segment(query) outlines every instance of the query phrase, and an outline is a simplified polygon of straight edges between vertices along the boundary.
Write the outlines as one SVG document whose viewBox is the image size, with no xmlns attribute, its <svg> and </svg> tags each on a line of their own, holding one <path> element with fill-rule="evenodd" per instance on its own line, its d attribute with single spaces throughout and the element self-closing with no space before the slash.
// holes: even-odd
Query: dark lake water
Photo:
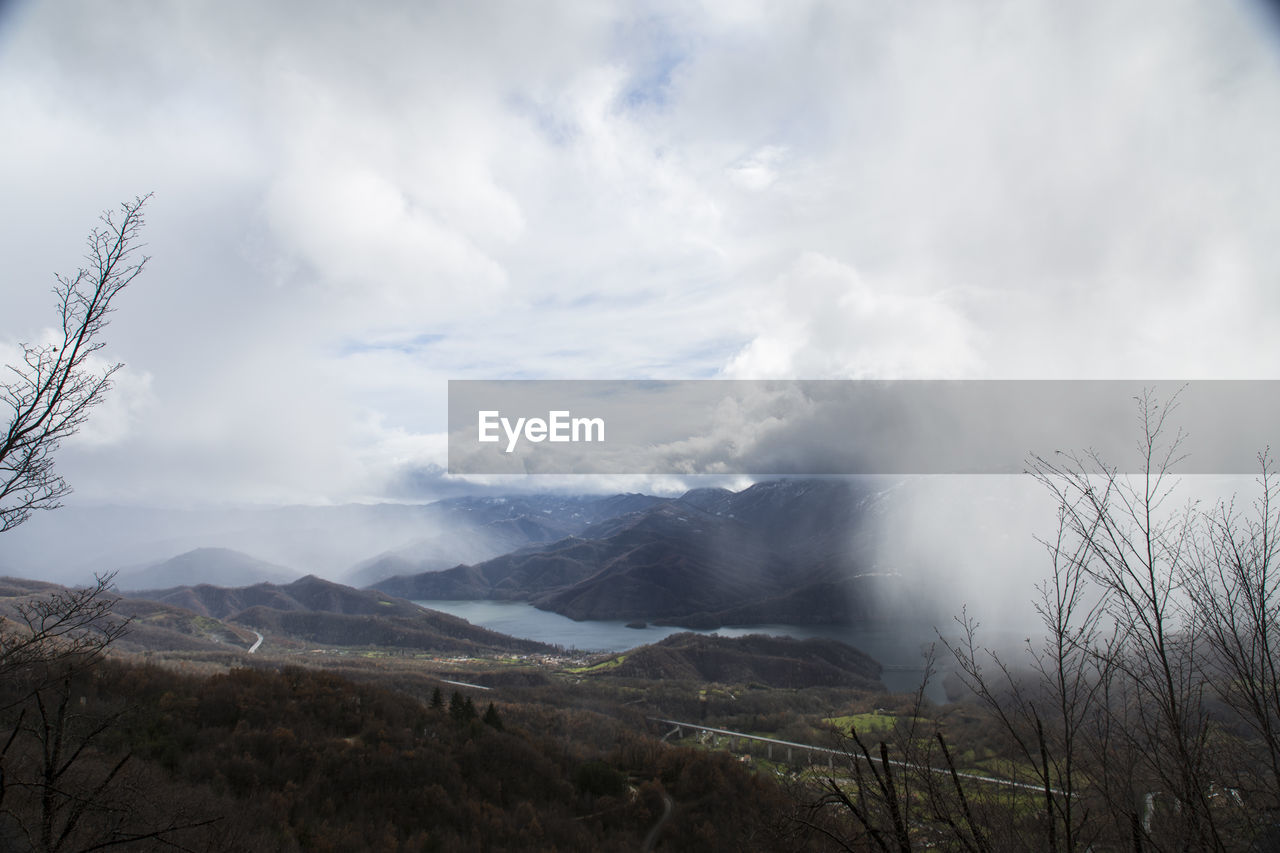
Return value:
<svg viewBox="0 0 1280 853">
<path fill-rule="evenodd" d="M 559 614 L 540 610 L 525 602 L 436 600 L 415 602 L 422 606 L 458 616 L 476 625 L 513 636 L 540 641 L 582 651 L 621 651 L 660 640 L 672 634 L 690 630 L 685 628 L 649 625 L 643 629 L 628 628 L 623 620 L 576 621 Z M 848 626 L 767 624 L 726 628 L 696 632 L 731 637 L 762 633 L 800 638 L 827 638 L 842 641 L 868 654 L 887 667 L 881 678 L 889 689 L 895 691 L 915 691 L 921 678 L 922 651 L 937 638 L 932 625 L 924 623 L 896 623 L 891 626 Z M 943 701 L 940 677 L 936 677 L 928 694 L 936 701 Z"/>
</svg>

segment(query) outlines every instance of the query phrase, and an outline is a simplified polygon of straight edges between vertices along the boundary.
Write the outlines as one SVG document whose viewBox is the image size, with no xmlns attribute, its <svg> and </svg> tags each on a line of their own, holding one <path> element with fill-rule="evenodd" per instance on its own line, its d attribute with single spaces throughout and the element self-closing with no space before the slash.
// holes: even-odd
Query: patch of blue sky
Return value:
<svg viewBox="0 0 1280 853">
<path fill-rule="evenodd" d="M 687 35 L 678 34 L 669 21 L 660 16 L 653 16 L 638 20 L 631 20 L 619 25 L 614 36 L 617 52 L 626 59 L 631 75 L 619 97 L 620 104 L 626 109 L 637 110 L 665 107 L 671 95 L 673 75 L 677 68 L 689 58 L 690 44 Z"/>
<path fill-rule="evenodd" d="M 643 366 L 643 371 L 646 377 L 676 378 L 685 380 L 716 379 L 722 378 L 721 371 L 725 364 L 744 346 L 740 341 L 733 344 L 726 343 L 715 348 L 703 347 L 695 351 L 680 350 L 663 357 L 650 358 Z"/>
<path fill-rule="evenodd" d="M 628 307 L 642 306 L 659 301 L 664 297 L 664 292 L 655 288 L 640 288 L 630 291 L 610 291 L 605 289 L 570 295 L 549 294 L 532 297 L 529 306 L 536 311 L 546 311 L 583 310 L 593 308 L 605 308 L 615 311 Z"/>
<path fill-rule="evenodd" d="M 664 63 L 643 70 L 631 79 L 630 84 L 622 94 L 621 102 L 628 109 L 635 110 L 650 107 L 663 107 L 667 103 L 670 89 L 671 73 L 679 63 L 679 57 L 666 57 Z"/>
<path fill-rule="evenodd" d="M 567 119 L 548 106 L 524 94 L 514 93 L 507 97 L 506 102 L 511 111 L 526 118 L 546 141 L 557 147 L 566 147 L 573 143 L 580 133 L 579 127 L 573 122 Z"/>
<path fill-rule="evenodd" d="M 432 345 L 444 340 L 446 336 L 442 334 L 423 333 L 412 337 L 389 340 L 363 341 L 345 341 L 339 347 L 339 355 L 344 357 L 348 356 L 378 352 L 397 352 L 405 354 L 414 354 Z"/>
<path fill-rule="evenodd" d="M 703 342 L 698 346 L 682 350 L 679 355 L 679 360 L 672 367 L 681 367 L 681 375 L 696 379 L 721 378 L 720 374 L 726 364 L 736 355 L 749 344 L 750 340 L 739 336 L 719 338 Z"/>
</svg>

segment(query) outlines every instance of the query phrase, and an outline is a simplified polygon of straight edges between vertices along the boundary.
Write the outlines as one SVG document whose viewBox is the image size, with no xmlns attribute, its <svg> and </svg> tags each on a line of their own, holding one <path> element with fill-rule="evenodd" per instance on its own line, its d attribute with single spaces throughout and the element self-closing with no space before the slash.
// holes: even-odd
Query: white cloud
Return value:
<svg viewBox="0 0 1280 853">
<path fill-rule="evenodd" d="M 752 314 L 763 331 L 731 360 L 725 371 L 727 377 L 750 379 L 791 378 L 891 379 L 896 378 L 969 378 L 982 367 L 971 342 L 976 335 L 968 320 L 940 294 L 917 295 L 911 284 L 892 280 L 873 285 L 851 268 L 825 256 L 808 252 L 761 294 Z"/>
<path fill-rule="evenodd" d="M 741 159 L 731 167 L 730 173 L 733 180 L 744 188 L 757 191 L 766 189 L 778 180 L 778 168 L 785 159 L 787 154 L 785 147 L 774 145 L 765 145 L 750 155 Z"/>
<path fill-rule="evenodd" d="M 446 379 L 511 377 L 1268 376 L 1278 362 L 1280 175 L 1280 53 L 1250 4 L 960 3 L 941 8 L 872 3 L 529 5 L 133 2 L 26 5 L 8 19 L 0 60 L 0 177 L 7 189 L 0 248 L 16 286 L 0 289 L 1 335 L 19 336 L 46 323 L 48 272 L 71 268 L 96 210 L 154 188 L 147 238 L 154 262 L 113 317 L 106 354 L 126 353 L 138 388 L 117 387 L 125 417 L 99 423 L 112 452 L 87 441 L 67 459 L 83 495 L 332 500 L 375 494 L 397 465 L 418 466 L 438 452 Z"/>
<path fill-rule="evenodd" d="M 507 272 L 456 229 L 424 209 L 385 176 L 361 167 L 303 168 L 282 176 L 273 186 L 267 200 L 268 217 L 286 251 L 293 251 L 306 265 L 308 277 L 319 280 L 319 292 L 305 290 L 302 296 L 336 301 L 349 330 L 359 333 L 375 332 L 385 328 L 414 328 L 465 312 L 478 312 L 504 298 Z"/>
<path fill-rule="evenodd" d="M 146 371 L 130 370 L 127 364 L 119 363 L 120 367 L 111 378 L 108 392 L 100 396 L 96 405 L 90 409 L 86 422 L 65 442 L 67 448 L 109 448 L 120 445 L 136 432 L 156 403 L 152 388 L 152 375 Z M 23 364 L 24 354 L 21 342 L 0 340 L 0 364 L 17 367 Z M 93 353 L 84 360 L 80 370 L 87 375 L 101 377 L 117 363 Z M 47 326 L 26 343 L 39 347 L 56 346 L 62 342 L 60 331 Z M 0 383 L 22 385 L 17 375 L 5 367 Z"/>
<path fill-rule="evenodd" d="M 152 375 L 148 372 L 130 371 L 126 365 L 112 376 L 110 389 L 77 434 L 68 442 L 69 446 L 80 445 L 98 448 L 107 448 L 120 445 L 137 432 L 139 426 L 156 407 L 156 399 L 152 391 Z M 90 364 L 90 368 L 100 373 L 106 364 Z"/>
</svg>

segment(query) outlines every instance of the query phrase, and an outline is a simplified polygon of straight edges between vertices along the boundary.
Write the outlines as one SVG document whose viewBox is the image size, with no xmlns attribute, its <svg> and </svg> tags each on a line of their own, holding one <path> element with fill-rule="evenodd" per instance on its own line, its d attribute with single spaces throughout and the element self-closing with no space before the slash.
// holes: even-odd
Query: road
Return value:
<svg viewBox="0 0 1280 853">
<path fill-rule="evenodd" d="M 664 825 L 670 817 L 673 809 L 673 801 L 669 795 L 663 794 L 664 805 L 664 809 L 663 813 L 647 835 L 642 848 L 645 852 L 653 850 L 660 832 Z"/>
<path fill-rule="evenodd" d="M 264 640 L 264 636 L 260 633 L 256 631 L 253 631 L 257 637 L 257 639 L 253 645 L 248 649 L 248 653 L 251 654 L 256 653 Z"/>
</svg>

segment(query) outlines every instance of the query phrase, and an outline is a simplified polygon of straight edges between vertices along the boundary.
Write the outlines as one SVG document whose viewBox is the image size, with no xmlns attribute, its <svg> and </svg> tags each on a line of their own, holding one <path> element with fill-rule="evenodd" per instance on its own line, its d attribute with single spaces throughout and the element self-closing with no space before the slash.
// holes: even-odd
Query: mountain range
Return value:
<svg viewBox="0 0 1280 853">
<path fill-rule="evenodd" d="M 552 651 L 552 647 L 540 642 L 515 638 L 484 629 L 456 617 L 372 590 L 361 590 L 308 575 L 287 585 L 264 583 L 234 589 L 204 584 L 166 589 L 127 592 L 127 597 L 222 622 L 311 643 L 339 646 L 372 646 L 477 652 L 498 650 L 510 652 L 540 653 Z"/>
<path fill-rule="evenodd" d="M 271 650 L 282 646 L 295 651 L 304 646 L 367 647 L 458 653 L 544 654 L 556 649 L 540 642 L 510 637 L 375 591 L 360 590 L 309 576 L 285 585 L 261 584 L 238 588 L 215 587 L 205 584 L 161 590 L 106 594 L 111 602 L 111 618 L 129 621 L 128 630 L 114 647 L 124 651 L 247 652 L 264 633 Z M 68 591 L 68 587 L 41 581 L 0 577 L 0 620 L 23 625 L 21 608 Z"/>
<path fill-rule="evenodd" d="M 533 544 L 546 544 L 576 533 L 594 523 L 661 502 L 661 498 L 639 494 L 622 494 L 605 497 L 589 496 L 530 495 L 449 498 L 430 505 L 433 534 L 419 537 L 358 563 L 344 579 L 353 585 L 367 586 L 390 577 L 427 573 L 446 569 L 456 565 L 482 562 Z"/>
<path fill-rule="evenodd" d="M 698 489 L 672 499 L 619 496 L 574 517 L 585 524 L 579 531 L 550 542 L 530 544 L 496 558 L 443 570 L 405 574 L 374 582 L 370 587 L 413 600 L 487 599 L 522 600 L 575 619 L 633 619 L 700 628 L 737 624 L 804 624 L 861 621 L 877 617 L 883 600 L 899 593 L 901 578 L 874 571 L 874 523 L 882 493 L 865 484 L 843 480 L 764 481 L 744 490 Z"/>
<path fill-rule="evenodd" d="M 97 572 L 121 568 L 121 577 L 196 549 L 220 548 L 234 550 L 287 569 L 293 578 L 309 573 L 359 587 L 394 574 L 414 573 L 486 560 L 531 543 L 555 541 L 628 506 L 661 499 L 642 495 L 604 496 L 518 495 L 504 497 L 464 496 L 423 504 L 352 504 L 333 506 L 290 506 L 269 508 L 191 509 L 103 506 L 66 507 L 55 513 L 38 514 L 0 538 L 0 563 L 6 574 L 44 578 L 64 583 L 89 583 Z M 233 578 L 190 576 L 176 579 L 179 583 L 206 582 L 238 585 Z"/>
<path fill-rule="evenodd" d="M 477 599 L 524 601 L 574 619 L 641 621 L 696 628 L 736 625 L 861 623 L 894 619 L 895 607 L 919 598 L 907 578 L 877 567 L 877 542 L 888 493 L 871 480 L 766 480 L 738 492 L 716 488 L 695 489 L 673 499 L 642 494 L 469 496 L 415 506 L 296 507 L 264 511 L 259 517 L 242 510 L 217 517 L 261 538 L 274 523 L 278 537 L 311 544 L 294 548 L 301 562 L 269 562 L 258 557 L 281 552 L 279 547 L 250 555 L 223 547 L 201 547 L 118 571 L 118 586 L 165 601 L 195 612 L 226 618 L 259 606 L 278 613 L 329 612 L 331 617 L 360 614 L 281 605 L 293 579 L 305 574 L 343 580 L 389 596 L 418 601 Z M 335 572 L 318 571 L 306 556 L 323 554 L 328 546 L 340 554 L 365 554 Z M 121 511 L 90 516 L 108 543 L 121 533 L 105 522 L 142 519 Z M 175 542 L 197 529 L 186 516 L 170 514 L 173 530 L 155 532 Z M 233 608 L 213 605 L 217 597 L 241 597 Z M 255 618 L 296 622 L 300 616 L 268 617 L 260 613 Z M 248 598 L 231 590 L 259 590 Z M 333 566 L 334 554 L 316 560 Z"/>
</svg>

